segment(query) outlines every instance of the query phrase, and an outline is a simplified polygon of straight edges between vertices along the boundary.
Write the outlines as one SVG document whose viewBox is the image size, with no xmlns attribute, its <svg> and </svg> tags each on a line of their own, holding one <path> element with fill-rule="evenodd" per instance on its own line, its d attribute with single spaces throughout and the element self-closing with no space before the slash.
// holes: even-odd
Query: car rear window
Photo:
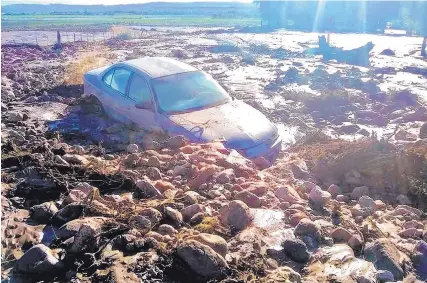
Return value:
<svg viewBox="0 0 427 283">
<path fill-rule="evenodd" d="M 115 69 L 111 82 L 111 87 L 116 90 L 125 95 L 127 84 L 129 80 L 131 73 L 130 71 L 122 68 L 117 68 L 119 69 Z"/>
</svg>

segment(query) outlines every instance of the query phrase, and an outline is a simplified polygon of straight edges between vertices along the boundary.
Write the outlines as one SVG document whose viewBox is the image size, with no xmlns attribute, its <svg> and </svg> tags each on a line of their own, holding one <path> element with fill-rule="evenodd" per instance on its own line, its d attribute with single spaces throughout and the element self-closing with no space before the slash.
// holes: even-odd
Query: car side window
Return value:
<svg viewBox="0 0 427 283">
<path fill-rule="evenodd" d="M 116 69 L 115 69 L 111 82 L 110 86 L 114 89 L 124 94 L 126 93 L 126 89 L 131 73 L 130 71 L 122 68 L 118 68 Z"/>
<path fill-rule="evenodd" d="M 136 102 L 136 104 L 140 104 L 146 102 L 151 103 L 152 99 L 150 88 L 147 82 L 141 77 L 135 74 L 132 77 L 129 89 L 129 98 L 130 98 Z"/>
<path fill-rule="evenodd" d="M 111 69 L 108 73 L 104 75 L 103 79 L 104 83 L 105 83 L 110 86 L 111 82 L 115 69 Z"/>
</svg>

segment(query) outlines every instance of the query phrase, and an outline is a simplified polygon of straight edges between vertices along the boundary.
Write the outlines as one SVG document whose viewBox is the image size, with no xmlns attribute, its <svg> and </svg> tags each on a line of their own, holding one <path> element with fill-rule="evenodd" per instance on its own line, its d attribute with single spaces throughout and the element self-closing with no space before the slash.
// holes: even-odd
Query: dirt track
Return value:
<svg viewBox="0 0 427 283">
<path fill-rule="evenodd" d="M 46 280 L 119 282 L 143 280 L 147 282 L 177 282 L 220 280 L 224 282 L 327 282 L 331 277 L 340 282 L 376 282 L 382 269 L 390 271 L 395 279 L 423 278 L 427 257 L 425 203 L 427 178 L 427 107 L 427 61 L 418 56 L 421 38 L 333 34 L 330 43 L 345 48 L 357 47 L 371 40 L 376 45 L 372 52 L 370 68 L 321 61 L 321 57 L 308 54 L 307 50 L 317 46 L 317 33 L 279 32 L 266 34 L 236 33 L 223 30 L 184 29 L 180 31 L 147 31 L 145 39 L 113 40 L 95 45 L 80 43 L 65 45 L 62 51 L 53 51 L 49 48 L 7 47 L 2 49 L 2 256 L 2 278 L 37 278 Z M 253 163 L 223 148 L 221 144 L 189 145 L 178 138 L 169 139 L 119 124 L 95 112 L 91 105 L 81 98 L 82 86 L 73 79 L 81 69 L 142 56 L 167 56 L 174 57 L 209 72 L 236 97 L 259 109 L 278 125 L 284 139 L 283 151 L 273 167 L 262 170 Z M 40 261 L 33 253 L 34 249 L 48 256 L 41 268 L 33 275 L 26 264 Z M 392 263 L 386 267 L 371 258 L 378 250 L 392 250 L 382 260 Z M 392 49 L 396 55 L 380 55 L 387 48 Z M 139 144 L 136 153 L 128 144 Z M 334 261 L 337 257 L 348 258 L 345 262 Z M 194 263 L 205 261 L 204 269 Z"/>
</svg>

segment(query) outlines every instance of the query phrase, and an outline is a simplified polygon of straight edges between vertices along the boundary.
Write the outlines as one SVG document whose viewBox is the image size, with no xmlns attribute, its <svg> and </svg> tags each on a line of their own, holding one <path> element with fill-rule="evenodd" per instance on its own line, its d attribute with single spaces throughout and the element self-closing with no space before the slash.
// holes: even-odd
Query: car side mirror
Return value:
<svg viewBox="0 0 427 283">
<path fill-rule="evenodd" d="M 143 103 L 139 103 L 135 104 L 135 107 L 139 109 L 149 110 L 153 110 L 152 103 L 148 102 L 141 102 Z"/>
</svg>

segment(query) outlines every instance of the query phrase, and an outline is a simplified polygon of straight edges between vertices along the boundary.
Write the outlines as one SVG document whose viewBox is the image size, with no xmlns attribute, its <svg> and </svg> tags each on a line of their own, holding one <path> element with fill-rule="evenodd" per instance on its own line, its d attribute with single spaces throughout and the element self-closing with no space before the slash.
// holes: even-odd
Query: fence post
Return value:
<svg viewBox="0 0 427 283">
<path fill-rule="evenodd" d="M 76 41 L 76 35 L 77 34 L 73 33 L 73 38 L 75 44 Z"/>
<path fill-rule="evenodd" d="M 38 44 L 37 31 L 35 31 L 35 36 L 37 46 Z"/>
</svg>

